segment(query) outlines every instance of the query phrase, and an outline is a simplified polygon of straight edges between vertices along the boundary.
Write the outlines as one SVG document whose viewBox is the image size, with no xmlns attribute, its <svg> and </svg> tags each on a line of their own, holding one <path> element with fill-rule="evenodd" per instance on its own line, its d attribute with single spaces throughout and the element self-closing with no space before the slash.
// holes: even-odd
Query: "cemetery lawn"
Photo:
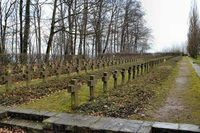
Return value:
<svg viewBox="0 0 200 133">
<path fill-rule="evenodd" d="M 34 99 L 27 103 L 20 105 L 20 107 L 25 108 L 29 108 L 38 110 L 42 110 L 58 112 L 72 112 L 71 107 L 71 98 L 70 93 L 68 93 L 66 89 L 62 90 L 56 92 L 52 94 L 49 94 L 44 97 L 38 98 L 39 99 Z M 81 75 L 79 75 L 78 79 L 83 79 L 85 80 L 81 82 L 81 85 L 78 92 L 78 101 L 79 105 L 86 103 L 89 101 L 89 87 L 88 87 L 86 82 L 88 79 L 90 74 L 84 74 L 84 73 Z M 102 73 L 105 71 L 110 73 L 114 70 L 116 69 L 112 68 L 106 68 L 106 70 L 100 70 L 92 71 L 89 73 L 93 73 L 97 76 L 95 77 L 98 78 L 95 92 L 95 96 L 98 97 L 102 95 L 103 95 L 103 89 L 102 91 L 103 85 L 101 79 Z M 109 79 L 108 89 L 111 89 L 113 86 L 113 81 L 112 75 Z M 116 67 L 117 69 L 124 68 L 130 66 L 130 64 L 126 64 L 126 65 Z M 119 76 L 118 81 L 120 84 L 121 82 L 121 76 Z M 125 80 L 129 79 L 128 78 L 128 74 L 126 74 Z M 70 79 L 72 79 L 71 77 Z"/>
<path fill-rule="evenodd" d="M 81 71 L 79 75 L 75 73 L 69 75 L 65 74 L 66 75 L 61 75 L 59 79 L 55 76 L 53 77 L 55 78 L 49 77 L 51 78 L 50 80 L 48 79 L 47 83 L 42 82 L 32 85 L 31 86 L 32 80 L 29 87 L 23 86 L 22 85 L 21 87 L 21 82 L 19 83 L 20 85 L 14 86 L 13 87 L 13 88 L 6 91 L 4 90 L 0 91 L 0 104 L 3 106 L 19 106 L 20 104 L 33 103 L 38 100 L 59 94 L 60 91 L 64 91 L 61 93 L 67 93 L 67 91 L 66 89 L 70 80 L 73 78 L 77 78 L 80 82 L 80 84 L 82 84 L 87 83 L 87 79 L 88 81 L 90 75 L 95 74 L 97 79 L 101 79 L 103 72 L 107 72 L 111 73 L 113 70 L 118 69 L 126 68 L 130 66 L 131 64 L 131 63 L 127 63 L 125 64 L 119 65 L 115 67 L 107 67 L 104 69 L 99 69 L 101 70 L 96 69 L 93 71 L 89 71 L 86 73 L 83 71 Z M 83 94 L 87 94 L 88 90 L 88 88 L 86 89 L 82 89 L 86 92 L 83 92 Z M 65 111 L 70 110 L 66 106 L 65 107 Z M 67 104 L 71 103 L 70 102 L 68 99 Z M 45 103 L 44 105 L 49 105 Z M 132 63 L 133 66 L 135 64 L 133 63 Z M 53 111 L 55 110 L 51 110 L 49 111 Z M 69 97 L 69 95 L 66 96 Z"/>
<path fill-rule="evenodd" d="M 174 84 L 174 80 L 178 72 L 178 68 L 177 63 L 180 59 L 180 57 L 176 57 L 178 58 L 174 58 L 167 62 L 162 64 L 156 68 L 151 71 L 150 73 L 143 76 L 141 76 L 134 80 L 130 83 L 124 86 L 118 87 L 118 89 L 113 90 L 115 89 L 110 90 L 109 94 L 102 97 L 100 97 L 94 102 L 90 102 L 85 104 L 81 106 L 77 109 L 77 112 L 91 115 L 100 116 L 118 117 L 123 118 L 138 119 L 142 119 L 146 118 L 146 114 L 143 113 L 150 109 L 152 110 L 160 107 L 165 100 L 166 97 L 169 91 L 172 87 Z"/>
<path fill-rule="evenodd" d="M 79 91 L 79 105 L 80 105 L 77 109 L 72 111 L 70 105 L 71 101 L 70 98 L 70 94 L 65 90 L 60 91 L 38 100 L 34 100 L 34 101 L 27 104 L 22 105 L 19 107 L 26 108 L 30 108 L 38 110 L 44 110 L 58 112 L 67 112 L 88 114 L 92 115 L 105 116 L 117 117 L 126 118 L 133 116 L 133 114 L 139 114 L 140 117 L 142 111 L 147 109 L 147 106 L 157 106 L 161 104 L 165 98 L 170 88 L 165 85 L 172 85 L 170 80 L 169 82 L 170 77 L 176 74 L 176 70 L 177 62 L 180 58 L 176 58 L 162 64 L 154 69 L 149 73 L 142 76 L 138 77 L 130 82 L 123 86 L 119 86 L 117 89 L 113 89 L 113 79 L 114 78 L 110 77 L 109 82 L 109 90 L 107 94 L 102 94 L 102 84 L 100 79 L 97 83 L 96 90 L 96 99 L 92 102 L 88 102 L 89 98 L 89 89 L 85 83 L 81 88 L 81 91 Z M 121 81 L 121 75 L 118 82 L 120 85 Z M 150 102 L 155 101 L 153 105 Z M 127 76 L 126 79 L 127 82 Z"/>
</svg>

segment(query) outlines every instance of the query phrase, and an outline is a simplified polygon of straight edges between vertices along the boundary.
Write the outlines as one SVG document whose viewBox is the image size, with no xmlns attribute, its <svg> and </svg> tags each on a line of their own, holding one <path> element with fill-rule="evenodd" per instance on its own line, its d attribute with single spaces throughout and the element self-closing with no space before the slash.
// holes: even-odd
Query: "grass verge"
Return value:
<svg viewBox="0 0 200 133">
<path fill-rule="evenodd" d="M 186 109 L 184 113 L 181 118 L 180 117 L 181 122 L 188 123 L 196 124 L 199 125 L 200 123 L 200 79 L 197 75 L 191 64 L 189 64 L 189 68 L 191 72 L 191 75 L 189 84 L 189 88 L 183 93 L 184 103 L 186 107 Z"/>
</svg>

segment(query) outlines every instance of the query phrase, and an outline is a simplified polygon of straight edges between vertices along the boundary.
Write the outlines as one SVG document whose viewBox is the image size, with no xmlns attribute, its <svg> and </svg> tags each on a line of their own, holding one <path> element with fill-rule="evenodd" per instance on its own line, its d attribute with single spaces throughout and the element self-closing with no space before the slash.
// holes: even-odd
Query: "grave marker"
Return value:
<svg viewBox="0 0 200 133">
<path fill-rule="evenodd" d="M 125 70 L 124 67 L 121 71 L 122 80 L 121 84 L 123 85 L 125 82 Z"/>
<path fill-rule="evenodd" d="M 103 75 L 102 79 L 103 83 L 103 92 L 106 93 L 108 88 L 108 79 L 109 77 L 107 72 L 104 72 Z"/>
<path fill-rule="evenodd" d="M 115 90 L 117 87 L 117 83 L 118 75 L 118 71 L 116 69 L 113 73 L 114 85 Z"/>
<path fill-rule="evenodd" d="M 88 82 L 88 85 L 90 89 L 90 101 L 94 100 L 95 96 L 95 84 L 96 86 L 95 76 L 94 75 L 90 75 L 90 78 Z"/>
<path fill-rule="evenodd" d="M 71 108 L 74 109 L 78 106 L 78 102 L 77 99 L 78 101 L 77 96 L 77 80 L 76 79 L 72 79 L 70 84 L 68 86 L 68 93 L 71 93 Z"/>
</svg>

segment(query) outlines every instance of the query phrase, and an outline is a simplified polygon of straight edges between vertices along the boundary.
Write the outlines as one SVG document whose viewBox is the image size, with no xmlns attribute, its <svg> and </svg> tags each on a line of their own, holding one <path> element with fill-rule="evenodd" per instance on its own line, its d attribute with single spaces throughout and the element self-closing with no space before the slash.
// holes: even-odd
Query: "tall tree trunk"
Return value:
<svg viewBox="0 0 200 133">
<path fill-rule="evenodd" d="M 98 58 L 100 56 L 102 52 L 102 47 L 101 40 L 102 34 L 101 27 L 102 19 L 101 21 L 102 16 L 102 12 L 103 0 L 99 0 L 98 3 L 98 8 L 99 8 L 98 12 L 98 16 L 96 26 L 96 31 L 97 29 L 96 36 L 96 43 L 98 50 L 97 48 L 97 52 L 98 56 L 97 54 Z"/>
<path fill-rule="evenodd" d="M 70 51 L 69 51 L 72 56 L 73 54 L 73 34 L 72 36 L 73 26 L 72 16 L 71 9 L 72 11 L 73 0 L 70 0 L 68 3 L 68 18 L 69 32 L 69 39 L 68 44 Z"/>
<path fill-rule="evenodd" d="M 20 61 L 23 62 L 23 58 L 22 60 L 23 56 L 23 0 L 20 0 L 19 10 L 20 24 Z"/>
<path fill-rule="evenodd" d="M 2 53 L 3 55 L 3 51 L 2 48 L 3 50 L 2 41 L 3 29 L 2 20 L 3 22 L 2 17 L 2 1 L 0 1 L 0 33 L 1 37 L 0 42 L 0 58 Z"/>
<path fill-rule="evenodd" d="M 83 16 L 83 49 L 84 57 L 86 54 L 86 40 L 87 34 L 86 36 L 87 31 L 87 27 L 88 17 L 88 0 L 84 0 L 84 9 L 83 13 L 84 11 Z"/>
<path fill-rule="evenodd" d="M 112 11 L 111 17 L 108 29 L 107 38 L 106 37 L 106 42 L 105 46 L 103 50 L 103 55 L 105 53 L 108 45 L 111 31 L 113 21 L 114 13 L 116 9 L 116 6 Z"/>
<path fill-rule="evenodd" d="M 18 53 L 18 4 L 16 4 L 15 11 L 16 22 L 15 23 L 16 26 L 15 27 L 16 34 L 15 35 L 15 44 L 16 42 L 15 48 L 15 52 L 16 58 L 15 56 L 16 60 L 16 63 L 18 63 L 18 55 L 17 57 Z"/>
<path fill-rule="evenodd" d="M 50 52 L 52 45 L 53 38 L 54 34 L 55 24 L 55 20 L 57 5 L 57 0 L 54 1 L 54 6 L 53 10 L 52 19 L 50 33 L 47 45 L 46 53 L 45 62 L 48 62 L 49 60 Z"/>
<path fill-rule="evenodd" d="M 24 58 L 24 62 L 27 62 L 27 52 L 29 41 L 30 27 L 30 0 L 27 0 L 26 3 L 26 8 L 25 19 L 24 34 L 24 40 L 23 47 L 24 45 L 23 50 Z"/>
<path fill-rule="evenodd" d="M 65 35 L 66 37 L 65 32 L 65 28 L 64 15 L 66 10 L 63 8 L 63 4 L 62 0 L 60 0 L 60 6 L 61 12 L 60 10 L 61 20 L 61 26 L 63 29 L 61 32 L 61 40 L 62 44 L 61 44 L 62 46 L 61 51 L 62 49 L 61 54 L 64 50 L 65 53 L 66 44 Z M 64 52 L 64 60 L 66 60 L 66 56 Z"/>
<path fill-rule="evenodd" d="M 39 49 L 38 47 L 38 53 L 39 54 L 38 57 L 39 55 L 38 59 L 40 63 L 41 61 L 41 42 L 42 44 L 41 39 L 41 23 L 40 25 L 41 21 L 41 7 L 42 6 L 38 5 L 37 10 L 37 18 L 38 32 L 38 45 Z M 38 4 L 39 4 L 39 3 L 38 2 Z"/>
<path fill-rule="evenodd" d="M 76 52 L 76 47 L 77 33 L 77 25 L 78 27 L 77 22 L 77 17 L 78 19 L 77 15 L 74 15 L 73 19 L 74 18 L 73 20 L 75 28 L 74 30 L 75 30 L 74 40 L 73 47 L 73 53 L 75 56 Z M 77 0 L 75 0 L 74 3 L 74 10 L 73 14 L 76 14 L 77 8 L 76 10 L 77 6 Z"/>
</svg>

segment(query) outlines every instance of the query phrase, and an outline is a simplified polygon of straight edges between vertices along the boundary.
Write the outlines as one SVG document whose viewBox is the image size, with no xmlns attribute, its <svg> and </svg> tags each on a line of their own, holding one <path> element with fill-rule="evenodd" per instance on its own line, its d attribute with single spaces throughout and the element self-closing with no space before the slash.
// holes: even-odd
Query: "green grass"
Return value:
<svg viewBox="0 0 200 133">
<path fill-rule="evenodd" d="M 130 117 L 131 119 L 146 120 L 152 121 L 156 121 L 156 119 L 152 118 L 152 115 L 165 103 L 167 95 L 168 95 L 170 90 L 175 87 L 175 78 L 177 77 L 179 70 L 179 64 L 175 65 L 171 65 L 167 64 L 169 65 L 163 66 L 166 70 L 169 69 L 170 69 L 171 72 L 170 75 L 168 75 L 166 79 L 165 79 L 161 82 L 155 86 L 153 86 L 154 96 L 149 104 L 146 104 L 144 108 L 145 108 L 145 111 L 139 114 L 135 114 Z M 146 114 L 144 115 L 146 116 L 141 116 L 142 113 Z"/>
<path fill-rule="evenodd" d="M 54 94 L 48 96 L 41 99 L 35 100 L 26 104 L 19 105 L 21 106 L 19 107 L 25 108 L 29 108 L 39 110 L 44 110 L 58 112 L 73 112 L 73 110 L 71 110 L 71 95 L 66 91 L 68 90 L 62 90 L 62 91 L 54 93 Z M 83 84 L 79 90 L 78 93 L 78 101 L 79 105 L 86 103 L 89 101 L 89 86 L 88 88 L 87 84 Z M 103 95 L 103 84 L 100 78 L 99 80 L 97 80 L 95 91 L 95 97 L 97 97 L 101 95 Z M 108 87 L 109 90 L 113 88 L 114 81 L 112 77 L 110 76 L 109 80 Z M 119 76 L 118 80 L 118 84 L 121 84 L 121 76 Z M 128 80 L 128 76 L 126 73 L 126 81 Z"/>
<path fill-rule="evenodd" d="M 186 123 L 200 124 L 200 79 L 197 75 L 191 64 L 189 64 L 189 66 L 191 73 L 189 88 L 185 91 L 183 95 L 184 97 L 184 102 L 188 110 L 185 111 L 181 118 L 181 122 L 182 121 Z"/>
<path fill-rule="evenodd" d="M 155 98 L 158 92 L 161 95 L 160 98 L 163 98 L 162 91 L 163 90 L 159 90 L 159 86 L 163 83 L 170 74 L 173 69 L 176 62 L 172 61 L 162 64 L 154 69 L 149 73 L 145 75 L 137 77 L 136 79 L 131 81 L 123 86 L 120 86 L 116 89 L 109 91 L 109 95 L 107 96 L 99 97 L 96 102 L 91 102 L 83 105 L 78 108 L 77 112 L 83 113 L 86 114 L 95 115 L 116 117 L 127 118 L 127 117 L 135 119 L 137 117 L 133 115 L 133 114 L 139 110 L 143 109 L 143 106 L 148 105 L 152 103 L 154 96 Z"/>
<path fill-rule="evenodd" d="M 191 58 L 193 61 L 194 62 L 200 65 L 200 55 L 196 58 L 198 59 Z"/>
<path fill-rule="evenodd" d="M 191 74 L 188 78 L 189 88 L 184 91 L 181 93 L 182 100 L 184 107 L 184 111 L 181 111 L 180 117 L 177 119 L 170 118 L 168 121 L 169 122 L 182 123 L 195 124 L 199 125 L 200 123 L 200 79 L 197 75 L 191 64 L 189 64 L 189 60 L 187 65 L 188 65 L 191 72 Z M 136 119 L 154 121 L 160 121 L 152 117 L 152 113 L 153 115 L 156 111 L 157 110 L 165 104 L 165 101 L 169 91 L 175 87 L 175 80 L 179 73 L 179 63 L 174 69 L 167 80 L 165 80 L 162 84 L 157 86 L 157 89 L 156 94 L 154 98 L 149 105 L 146 106 L 146 111 L 143 113 L 147 115 L 145 117 L 141 117 L 141 115 L 134 115 L 130 118 L 132 119 Z M 182 58 L 185 60 L 187 60 L 187 58 Z"/>
<path fill-rule="evenodd" d="M 69 93 L 67 93 L 67 90 L 62 90 L 61 92 L 57 92 L 46 97 L 24 104 L 20 105 L 20 107 L 25 108 L 29 108 L 39 110 L 43 110 L 59 112 L 73 112 L 73 110 L 71 110 L 71 97 Z M 78 101 L 79 105 L 81 105 L 89 102 L 89 88 L 86 84 L 82 84 L 78 92 Z M 101 97 L 101 95 L 105 95 L 103 92 L 103 85 L 101 79 L 98 79 L 97 82 L 95 90 L 95 96 L 97 97 Z M 108 92 L 112 92 L 114 81 L 112 77 L 112 75 L 111 74 L 109 79 L 108 86 Z M 118 71 L 119 75 L 118 82 L 118 84 L 121 88 L 120 84 L 121 86 L 122 79 L 120 71 Z M 128 74 L 126 70 L 126 74 L 125 81 L 126 83 L 128 80 Z M 111 68 L 105 68 L 107 69 L 103 71 L 109 70 Z M 79 77 L 84 77 L 84 72 L 82 76 Z M 130 64 L 128 65 L 122 65 L 125 66 L 129 66 Z M 94 102 L 95 104 L 95 101 Z"/>
<path fill-rule="evenodd" d="M 94 73 L 99 71 L 100 70 L 108 71 L 108 70 L 112 69 L 113 66 L 107 66 L 104 68 L 91 70 L 91 69 L 87 71 L 87 72 L 86 74 L 84 70 L 80 71 L 80 73 L 78 74 L 75 72 L 68 74 L 64 74 L 60 75 L 59 80 L 64 80 L 65 78 L 76 77 L 74 76 L 81 77 L 82 77 L 90 73 Z M 0 85 L 0 93 L 5 93 L 7 91 L 11 91 L 20 87 L 24 87 L 27 86 L 26 81 L 18 81 L 20 82 L 15 82 L 10 84 L 8 89 L 7 87 L 6 89 L 6 85 Z M 29 86 L 37 86 L 44 85 L 43 79 L 41 79 L 37 78 L 39 79 L 34 79 L 29 82 Z M 116 68 L 122 67 L 126 67 L 131 65 L 132 64 L 136 63 L 140 63 L 144 60 L 143 59 L 138 62 L 131 62 L 123 64 L 118 65 L 114 65 L 116 66 Z M 48 84 L 48 82 L 54 82 L 59 79 L 58 78 L 57 76 L 48 76 L 46 80 Z"/>
</svg>

